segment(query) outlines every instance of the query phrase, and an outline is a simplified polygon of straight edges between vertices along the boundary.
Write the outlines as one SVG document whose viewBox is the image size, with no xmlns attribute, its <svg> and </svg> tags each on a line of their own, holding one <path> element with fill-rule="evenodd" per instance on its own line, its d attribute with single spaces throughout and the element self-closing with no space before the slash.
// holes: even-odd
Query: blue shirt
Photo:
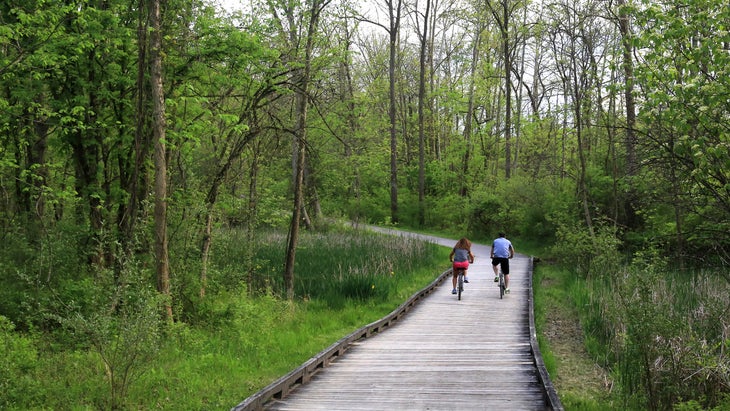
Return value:
<svg viewBox="0 0 730 411">
<path fill-rule="evenodd" d="M 500 237 L 495 239 L 493 243 L 493 256 L 499 258 L 509 258 L 511 253 L 510 252 L 511 242 L 504 237 Z"/>
</svg>

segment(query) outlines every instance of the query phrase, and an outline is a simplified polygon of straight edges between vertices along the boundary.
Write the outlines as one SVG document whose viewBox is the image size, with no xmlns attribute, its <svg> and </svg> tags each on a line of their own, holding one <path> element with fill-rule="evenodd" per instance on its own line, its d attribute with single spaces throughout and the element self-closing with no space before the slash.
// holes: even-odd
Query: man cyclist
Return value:
<svg viewBox="0 0 730 411">
<path fill-rule="evenodd" d="M 497 239 L 493 241 L 492 247 L 490 255 L 495 276 L 494 282 L 499 282 L 498 271 L 498 266 L 501 266 L 501 269 L 504 275 L 505 283 L 505 293 L 510 293 L 509 282 L 509 259 L 513 258 L 514 254 L 514 249 L 511 242 L 505 238 L 505 233 L 500 232 Z"/>
</svg>

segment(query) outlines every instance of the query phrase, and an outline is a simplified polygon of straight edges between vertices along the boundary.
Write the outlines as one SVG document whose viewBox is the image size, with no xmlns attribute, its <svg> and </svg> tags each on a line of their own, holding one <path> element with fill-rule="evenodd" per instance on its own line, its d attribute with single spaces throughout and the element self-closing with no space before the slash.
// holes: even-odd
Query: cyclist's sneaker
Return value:
<svg viewBox="0 0 730 411">
<path fill-rule="evenodd" d="M 452 291 L 452 294 L 457 294 L 457 291 L 455 287 Z"/>
<path fill-rule="evenodd" d="M 499 281 L 499 277 L 497 276 L 495 276 L 494 281 L 494 282 L 498 282 Z"/>
<path fill-rule="evenodd" d="M 505 293 L 509 294 L 510 292 L 510 288 L 506 288 L 505 291 Z"/>
<path fill-rule="evenodd" d="M 469 281 L 466 277 L 464 279 L 464 283 L 469 283 Z"/>
</svg>

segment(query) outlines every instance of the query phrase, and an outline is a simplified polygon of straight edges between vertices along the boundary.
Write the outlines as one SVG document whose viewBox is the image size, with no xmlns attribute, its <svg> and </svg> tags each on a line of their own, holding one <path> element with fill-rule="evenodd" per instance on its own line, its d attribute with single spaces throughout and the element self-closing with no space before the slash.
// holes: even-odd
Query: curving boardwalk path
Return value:
<svg viewBox="0 0 730 411">
<path fill-rule="evenodd" d="M 350 344 L 346 352 L 309 380 L 281 398 L 273 398 L 262 407 L 268 410 L 369 410 L 539 410 L 554 409 L 548 404 L 531 349 L 529 311 L 531 259 L 518 253 L 511 261 L 510 293 L 500 300 L 489 258 L 490 246 L 474 244 L 475 263 L 469 269 L 468 282 L 460 302 L 451 292 L 450 276 L 388 329 Z M 408 233 L 400 235 L 417 236 L 450 248 L 457 241 Z"/>
</svg>

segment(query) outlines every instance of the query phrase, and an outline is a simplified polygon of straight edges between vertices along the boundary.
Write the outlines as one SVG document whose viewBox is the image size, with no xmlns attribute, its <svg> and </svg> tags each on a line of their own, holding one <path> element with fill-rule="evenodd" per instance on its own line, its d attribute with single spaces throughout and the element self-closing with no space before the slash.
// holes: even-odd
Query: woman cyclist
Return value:
<svg viewBox="0 0 730 411">
<path fill-rule="evenodd" d="M 474 256 L 471 251 L 471 243 L 467 238 L 463 237 L 456 244 L 453 248 L 449 256 L 450 261 L 453 263 L 452 270 L 453 274 L 452 277 L 452 283 L 453 285 L 452 294 L 457 294 L 457 288 L 458 269 L 464 269 L 464 282 L 468 284 L 467 271 L 469 264 L 474 262 Z"/>
</svg>

